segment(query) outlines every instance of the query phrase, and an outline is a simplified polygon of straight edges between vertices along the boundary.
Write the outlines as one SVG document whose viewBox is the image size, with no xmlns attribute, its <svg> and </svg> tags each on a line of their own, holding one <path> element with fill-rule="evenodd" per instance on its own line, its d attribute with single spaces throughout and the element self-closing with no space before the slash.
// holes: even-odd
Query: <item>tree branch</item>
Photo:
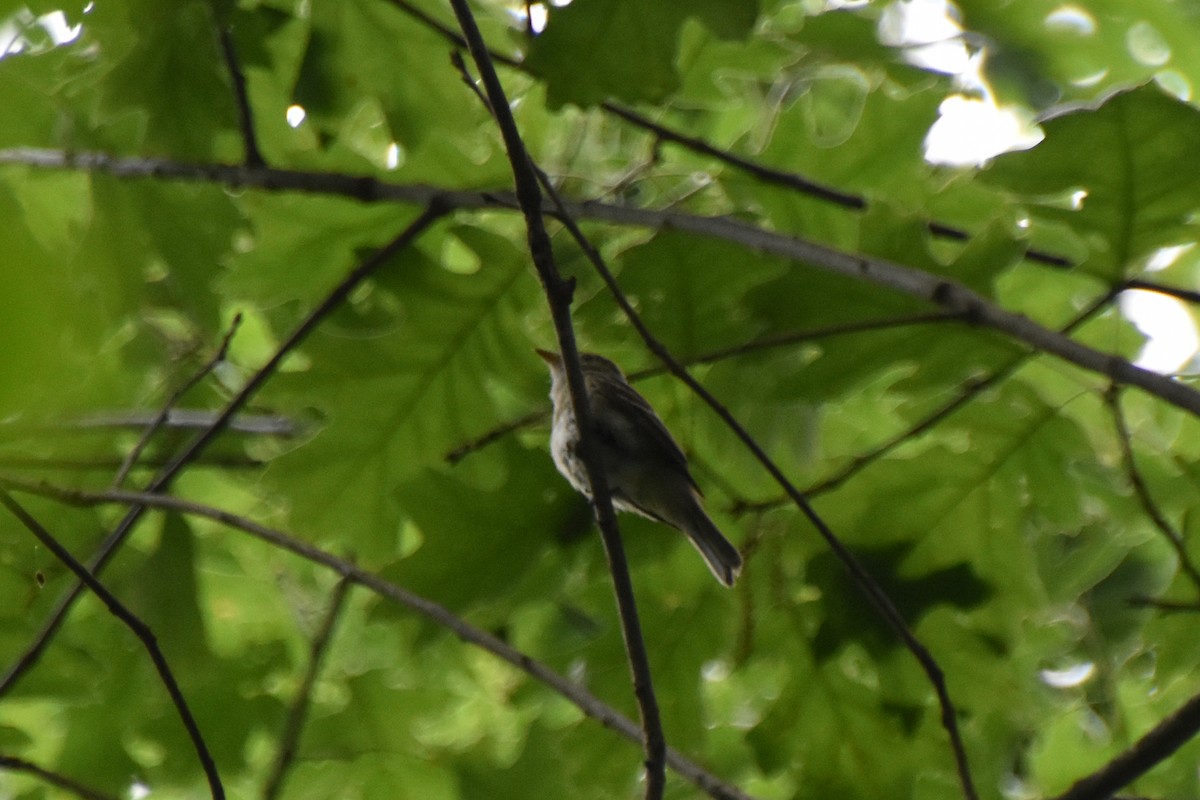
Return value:
<svg viewBox="0 0 1200 800">
<path fill-rule="evenodd" d="M 329 606 L 311 645 L 307 669 L 292 704 L 283 731 L 278 752 L 262 792 L 262 800 L 275 800 L 280 792 L 287 773 L 295 758 L 300 737 L 305 725 L 314 687 L 346 599 L 352 581 L 344 576 L 336 586 L 331 596 Z"/>
<path fill-rule="evenodd" d="M 1120 404 L 1119 389 L 1114 385 L 1105 395 L 1105 400 L 1110 410 L 1117 436 L 1122 452 L 1128 479 L 1142 507 L 1155 526 L 1166 539 L 1176 554 L 1180 569 L 1192 583 L 1195 589 L 1200 593 L 1200 572 L 1191 559 L 1181 533 L 1169 522 L 1152 496 L 1146 483 L 1137 465 L 1130 434 L 1126 420 Z"/>
<path fill-rule="evenodd" d="M 0 503 L 15 517 L 48 549 L 75 574 L 79 581 L 101 600 L 109 611 L 134 633 L 146 649 L 179 715 L 196 751 L 209 785 L 213 800 L 223 800 L 225 794 L 216 766 L 183 694 L 150 628 L 121 602 L 102 584 L 64 547 L 4 489 L 0 487 Z"/>
<path fill-rule="evenodd" d="M 672 374 L 684 383 L 712 409 L 781 487 L 817 530 L 856 584 L 917 660 L 933 687 L 941 710 L 941 722 L 948 735 L 964 795 L 969 800 L 978 800 L 966 752 L 957 723 L 956 714 L 946 686 L 943 672 L 932 655 L 917 638 L 884 590 L 816 512 L 805 496 L 801 494 L 732 413 L 678 363 L 665 345 L 658 341 L 626 298 L 600 254 L 577 226 L 543 172 L 542 184 L 560 206 L 560 218 L 605 283 L 617 304 L 647 346 Z"/>
<path fill-rule="evenodd" d="M 599 105 L 603 110 L 652 135 L 656 142 L 669 142 L 737 169 L 764 183 L 783 187 L 853 211 L 866 211 L 870 203 L 863 197 L 814 181 L 797 174 L 766 165 L 714 145 L 701 138 L 686 134 L 657 122 L 627 107 L 612 101 L 603 101 Z M 441 35 L 457 48 L 467 48 L 467 43 L 458 32 L 417 8 L 405 0 L 390 0 L 392 4 Z M 925 226 L 934 236 L 964 242 L 972 237 L 968 232 L 940 222 L 928 221 Z M 1070 260 L 1058 255 L 1030 248 L 1025 257 L 1032 261 L 1059 268 L 1072 267 Z M 522 61 L 488 49 L 489 56 L 494 61 L 519 70 L 526 71 Z"/>
<path fill-rule="evenodd" d="M 472 625 L 442 606 L 407 590 L 305 541 L 226 511 L 168 495 L 120 490 L 93 492 L 61 488 L 42 482 L 33 483 L 0 476 L 0 487 L 48 498 L 70 505 L 89 506 L 113 504 L 135 505 L 174 511 L 211 520 L 246 533 L 266 543 L 324 567 L 390 601 L 417 613 L 451 632 L 461 640 L 489 652 L 520 670 L 570 701 L 584 714 L 634 743 L 641 743 L 643 734 L 638 725 L 583 688 L 495 636 Z M 669 746 L 666 750 L 666 765 L 716 800 L 752 800 L 751 796 L 724 782 Z"/>
<path fill-rule="evenodd" d="M 950 321 L 961 319 L 960 315 L 937 312 L 928 314 L 909 315 L 873 320 L 868 320 L 788 332 L 762 337 L 742 344 L 710 351 L 690 357 L 678 358 L 679 363 L 684 366 L 714 363 L 748 353 L 771 349 L 837 335 L 857 333 L 903 326 Z M 461 444 L 446 454 L 445 461 L 452 465 L 514 432 L 537 424 L 545 420 L 549 413 L 548 408 L 541 408 L 493 428 L 481 436 Z M 668 372 L 661 366 L 631 372 L 626 376 L 631 383 Z"/>
<path fill-rule="evenodd" d="M 588 395 L 579 360 L 570 311 L 574 284 L 563 280 L 556 266 L 551 243 L 542 218 L 542 198 L 535 172 L 511 112 L 508 100 L 466 0 L 449 0 L 481 78 L 490 109 L 502 135 L 513 171 L 517 198 L 525 220 L 531 255 L 547 296 L 568 381 L 574 415 L 581 434 L 577 452 L 585 466 L 593 506 L 608 560 L 636 697 L 642 721 L 645 752 L 646 800 L 661 800 L 665 786 L 665 740 L 632 585 L 607 482 L 597 448 Z"/>
<path fill-rule="evenodd" d="M 244 164 L 249 167 L 262 167 L 266 164 L 259 147 L 255 129 L 253 111 L 248 97 L 245 75 L 240 64 L 230 26 L 221 22 L 217 9 L 213 8 L 214 24 L 219 44 L 232 87 L 244 149 Z"/>
<path fill-rule="evenodd" d="M 284 358 L 333 310 L 367 277 L 412 243 L 428 227 L 447 212 L 447 208 L 435 202 L 430 205 L 390 242 L 368 256 L 347 275 L 290 334 L 271 357 L 247 382 L 240 392 L 230 400 L 208 427 L 198 433 L 190 444 L 157 473 L 147 486 L 147 492 L 157 492 L 167 487 L 177 474 L 200 455 L 275 371 Z M 37 661 L 55 634 L 69 610 L 82 591 L 83 583 L 76 583 L 60 600 L 34 640 L 0 682 L 0 696 L 6 694 Z M 104 540 L 88 564 L 89 572 L 98 573 L 118 549 L 144 511 L 143 507 L 134 506 Z"/>
<path fill-rule="evenodd" d="M 137 462 L 144 449 L 157 432 L 167 421 L 179 400 L 210 373 L 226 356 L 233 337 L 242 320 L 240 312 L 234 318 L 216 353 L 180 387 L 170 395 L 159 412 L 146 426 L 141 436 L 122 462 L 112 482 L 114 489 L 123 485 L 130 471 Z"/>
<path fill-rule="evenodd" d="M 0 769 L 31 774 L 58 788 L 66 790 L 85 800 L 117 800 L 116 797 L 90 788 L 77 781 L 41 767 L 24 759 L 0 754 Z"/>
<path fill-rule="evenodd" d="M 1108 800 L 1114 792 L 1128 785 L 1171 755 L 1200 731 L 1200 695 L 1195 695 L 1176 711 L 1153 728 L 1128 749 L 1088 776 L 1077 781 L 1065 792 L 1053 800 Z"/>
<path fill-rule="evenodd" d="M 1170 378 L 1139 367 L 1120 357 L 1088 347 L 1041 326 L 1021 314 L 1010 312 L 955 281 L 878 258 L 848 253 L 827 246 L 767 230 L 734 218 L 693 215 L 676 211 L 630 208 L 606 203 L 564 201 L 564 209 L 571 217 L 650 229 L 673 229 L 728 242 L 804 263 L 832 273 L 871 283 L 923 300 L 950 313 L 964 315 L 971 323 L 992 328 L 1037 350 L 1041 350 L 1119 384 L 1134 386 L 1196 416 L 1200 416 L 1200 392 Z M 0 163 L 20 163 L 35 167 L 100 171 L 123 177 L 155 177 L 219 183 L 226 186 L 339 195 L 369 202 L 441 203 L 453 209 L 519 209 L 519 204 L 512 193 L 451 191 L 421 185 L 388 185 L 373 178 L 277 169 L 256 169 L 220 164 L 196 165 L 158 159 L 112 157 L 101 153 L 76 153 L 28 148 L 0 149 Z"/>
</svg>

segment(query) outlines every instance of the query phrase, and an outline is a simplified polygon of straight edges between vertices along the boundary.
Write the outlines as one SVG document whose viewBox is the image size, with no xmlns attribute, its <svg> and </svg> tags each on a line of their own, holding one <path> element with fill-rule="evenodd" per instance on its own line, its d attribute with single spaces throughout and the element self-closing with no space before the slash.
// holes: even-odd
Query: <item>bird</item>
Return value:
<svg viewBox="0 0 1200 800">
<path fill-rule="evenodd" d="M 715 577 L 725 586 L 733 586 L 742 568 L 742 558 L 737 548 L 717 528 L 703 508 L 701 491 L 689 471 L 687 458 L 649 402 L 631 386 L 621 369 L 612 361 L 594 353 L 580 353 L 580 362 L 588 394 L 594 434 L 593 444 L 600 458 L 615 508 L 663 523 L 682 531 L 699 552 Z M 553 407 L 550 449 L 556 468 L 575 489 L 591 501 L 592 493 L 584 464 L 577 452 L 580 434 L 573 407 L 562 355 L 548 350 L 534 350 L 549 366 L 551 377 L 550 397 Z"/>
</svg>

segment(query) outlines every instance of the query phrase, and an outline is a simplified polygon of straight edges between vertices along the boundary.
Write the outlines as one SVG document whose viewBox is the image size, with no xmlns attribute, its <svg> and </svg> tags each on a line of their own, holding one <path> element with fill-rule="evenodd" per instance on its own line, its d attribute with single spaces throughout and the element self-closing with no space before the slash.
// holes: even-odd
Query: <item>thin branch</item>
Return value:
<svg viewBox="0 0 1200 800">
<path fill-rule="evenodd" d="M 508 101 L 467 0 L 449 0 L 480 76 L 490 108 L 503 138 L 514 177 L 517 198 L 525 220 L 531 255 L 547 296 L 568 381 L 574 415 L 581 434 L 577 452 L 585 466 L 593 507 L 608 558 L 632 679 L 644 731 L 646 800 L 661 800 L 665 786 L 665 755 L 666 745 L 632 585 L 607 482 L 598 450 L 587 391 L 579 361 L 570 310 L 574 284 L 562 279 L 555 262 L 551 242 L 542 218 L 542 198 L 538 180 L 514 119 Z"/>
<path fill-rule="evenodd" d="M 67 504 L 86 507 L 111 504 L 133 505 L 168 510 L 208 519 L 242 531 L 268 544 L 320 565 L 392 602 L 412 610 L 451 632 L 463 641 L 481 648 L 519 669 L 567 699 L 586 715 L 634 743 L 641 743 L 643 735 L 638 725 L 580 686 L 490 633 L 473 626 L 444 607 L 405 589 L 303 540 L 223 510 L 168 495 L 120 490 L 93 492 L 61 488 L 42 482 L 28 482 L 0 476 L 0 487 L 48 498 Z M 672 770 L 717 800 L 753 800 L 746 793 L 724 782 L 669 746 L 666 750 L 666 763 Z"/>
<path fill-rule="evenodd" d="M 1144 511 L 1174 550 L 1177 556 L 1180 568 L 1192 583 L 1194 588 L 1200 593 L 1200 572 L 1191 559 L 1181 533 L 1168 521 L 1152 495 L 1137 465 L 1129 429 L 1120 403 L 1119 389 L 1114 385 L 1105 395 L 1105 400 L 1110 410 L 1122 452 L 1128 479 Z"/>
<path fill-rule="evenodd" d="M 814 181 L 797 174 L 768 166 L 713 145 L 701 138 L 686 134 L 654 121 L 632 109 L 612 101 L 605 101 L 599 104 L 603 110 L 652 135 L 656 142 L 671 142 L 691 151 L 714 159 L 750 175 L 761 182 L 793 190 L 853 211 L 865 211 L 869 204 L 865 198 Z M 458 32 L 417 8 L 405 0 L 390 0 L 391 3 L 439 34 L 458 48 L 466 48 L 466 42 Z M 957 241 L 968 241 L 972 236 L 967 232 L 943 223 L 929 220 L 926 224 L 929 231 L 936 236 Z M 1072 267 L 1072 262 L 1062 256 L 1035 249 L 1028 249 L 1025 257 L 1031 261 L 1059 268 Z M 523 62 L 492 50 L 487 50 L 492 60 L 526 72 Z"/>
<path fill-rule="evenodd" d="M 827 246 L 767 230 L 738 219 L 687 214 L 682 212 L 632 208 L 592 201 L 563 203 L 564 212 L 576 218 L 657 230 L 674 229 L 795 260 L 832 273 L 871 283 L 923 300 L 954 314 L 963 314 L 971 323 L 996 329 L 1014 339 L 1118 383 L 1136 387 L 1194 415 L 1200 416 L 1200 392 L 1174 379 L 1143 369 L 1116 355 L 1096 350 L 1041 326 L 1021 314 L 1005 310 L 983 296 L 952 280 L 878 258 L 843 252 Z M 512 192 L 466 192 L 419 185 L 389 185 L 369 177 L 209 164 L 184 164 L 164 159 L 120 158 L 102 154 L 19 148 L 0 151 L 0 163 L 19 163 L 42 168 L 97 170 L 124 177 L 153 177 L 220 183 L 227 186 L 340 195 L 370 202 L 440 203 L 452 209 L 520 209 Z"/>
<path fill-rule="evenodd" d="M 710 351 L 690 357 L 679 358 L 679 363 L 684 366 L 714 363 L 745 354 L 837 335 L 858 333 L 904 326 L 958 320 L 961 315 L 938 312 L 929 314 L 907 315 L 881 319 L 861 321 L 788 332 L 762 337 L 742 344 Z M 481 436 L 461 444 L 446 454 L 445 460 L 452 465 L 512 433 L 532 426 L 545 420 L 549 413 L 549 408 L 541 408 L 493 428 Z M 667 372 L 664 367 L 660 366 L 627 373 L 628 381 L 635 382 Z"/>
<path fill-rule="evenodd" d="M 1141 279 L 1132 279 L 1125 282 L 1127 288 L 1163 294 L 1193 304 L 1200 304 L 1200 292 L 1178 287 L 1172 287 Z"/>
<path fill-rule="evenodd" d="M 114 489 L 123 485 L 130 471 L 137 462 L 143 451 L 157 432 L 166 422 L 175 406 L 183 396 L 199 383 L 225 359 L 233 337 L 241 323 L 242 317 L 239 312 L 234 318 L 216 353 L 180 387 L 170 396 L 158 414 L 152 419 L 135 445 L 125 457 L 112 482 Z"/>
<path fill-rule="evenodd" d="M 118 800 L 115 796 L 92 789 L 75 780 L 46 769 L 24 759 L 0 754 L 0 769 L 31 774 L 58 788 L 66 790 L 85 800 Z"/>
<path fill-rule="evenodd" d="M 1200 612 L 1200 601 L 1175 601 L 1138 595 L 1129 598 L 1128 603 L 1134 607 L 1141 607 L 1152 608 L 1171 613 L 1185 612 L 1190 613 Z"/>
<path fill-rule="evenodd" d="M 722 162 L 738 169 L 765 183 L 781 186 L 851 210 L 862 211 L 867 208 L 867 202 L 863 197 L 821 184 L 796 174 L 766 166 L 712 145 L 701 138 L 685 134 L 660 124 L 629 108 L 613 102 L 602 102 L 601 107 L 618 117 L 654 135 L 657 140 L 678 144 L 689 150 Z"/>
<path fill-rule="evenodd" d="M 542 408 L 496 427 L 479 437 L 460 445 L 446 455 L 445 460 L 451 465 L 456 464 L 470 454 L 482 449 L 516 431 L 529 427 L 546 419 L 549 414 L 549 408 Z"/>
<path fill-rule="evenodd" d="M 1069 789 L 1053 800 L 1109 800 L 1113 793 L 1129 784 L 1166 759 L 1200 732 L 1200 695 L 1195 695 L 1176 711 L 1158 724 L 1127 750 L 1111 760 L 1098 770 L 1074 783 Z"/>
<path fill-rule="evenodd" d="M 981 394 L 1006 380 L 1037 355 L 1035 350 L 1017 356 L 991 373 L 968 381 L 954 398 L 930 413 L 913 425 L 872 449 L 856 456 L 839 471 L 805 490 L 805 494 L 811 497 L 834 490 L 863 469 L 882 458 L 900 446 L 923 435 L 951 416 Z M 1115 293 L 1109 291 L 1094 301 L 1059 331 L 1065 336 L 1070 334 L 1112 303 Z M 787 499 L 781 498 L 768 504 L 754 504 L 756 508 L 785 503 Z"/>
<path fill-rule="evenodd" d="M 629 302 L 602 257 L 564 209 L 557 193 L 543 173 L 542 184 L 560 206 L 561 220 L 601 276 L 617 304 L 647 346 L 672 374 L 684 383 L 714 411 L 782 488 L 818 531 L 829 547 L 846 568 L 852 579 L 916 659 L 933 687 L 941 710 L 941 722 L 947 732 L 963 791 L 967 800 L 978 800 L 953 705 L 947 689 L 943 672 L 934 657 L 917 638 L 884 590 L 816 512 L 804 495 L 799 492 L 757 442 L 724 405 L 683 368 L 664 345 L 656 339 Z"/>
<path fill-rule="evenodd" d="M 244 151 L 244 164 L 249 167 L 262 167 L 266 164 L 258 144 L 253 113 L 246 86 L 246 79 L 238 57 L 230 26 L 222 23 L 216 10 L 214 8 L 214 23 L 221 51 L 232 86 Z"/>
<path fill-rule="evenodd" d="M 683 367 L 714 363 L 747 354 L 804 343 L 815 340 L 837 336 L 920 325 L 958 321 L 965 321 L 963 314 L 952 312 L 932 312 L 923 314 L 910 314 L 870 320 L 864 320 L 779 333 L 757 338 L 739 345 L 713 350 L 696 356 L 677 358 L 678 363 Z M 637 380 L 670 372 L 668 368 L 661 366 L 637 371 L 629 374 L 629 380 Z"/>
<path fill-rule="evenodd" d="M 15 469 L 90 471 L 101 471 L 109 473 L 121 466 L 125 460 L 109 456 L 90 458 L 69 458 L 34 456 L 0 455 L 0 467 Z M 241 455 L 213 455 L 195 459 L 192 463 L 199 465 L 214 466 L 223 469 L 257 469 L 264 466 L 264 461 Z M 166 457 L 143 458 L 138 466 L 142 468 L 160 467 L 170 462 Z"/>
<path fill-rule="evenodd" d="M 157 424 L 162 429 L 201 429 L 209 427 L 218 413 L 208 409 L 195 409 L 171 407 L 159 423 L 160 412 L 141 409 L 116 410 L 92 413 L 82 416 L 49 422 L 4 424 L 1 429 L 10 439 L 13 432 L 21 434 L 32 433 L 40 438 L 49 433 L 67 433 L 73 435 L 82 430 L 141 429 Z M 295 437 L 303 431 L 303 426 L 298 420 L 278 414 L 247 413 L 238 415 L 226 425 L 225 431 L 288 438 Z"/>
<path fill-rule="evenodd" d="M 75 574 L 79 581 L 101 600 L 110 612 L 129 628 L 143 644 L 172 700 L 196 751 L 210 788 L 213 800 L 223 800 L 225 794 L 216 766 L 183 694 L 151 629 L 121 602 L 47 530 L 35 519 L 4 489 L 0 487 L 0 503 L 11 513 L 48 549 Z"/>
<path fill-rule="evenodd" d="M 262 792 L 262 800 L 275 800 L 281 790 L 288 771 L 295 758 L 300 737 L 305 725 L 314 687 L 323 664 L 324 658 L 343 608 L 352 581 L 344 576 L 336 586 L 331 596 L 329 606 L 311 645 L 307 669 L 289 712 L 284 728 L 276 758 Z"/>
<path fill-rule="evenodd" d="M 157 492 L 167 487 L 177 474 L 196 459 L 245 405 L 254 394 L 273 374 L 285 357 L 319 325 L 361 282 L 411 244 L 427 228 L 449 210 L 444 206 L 433 202 L 390 242 L 369 255 L 346 276 L 290 334 L 271 357 L 247 382 L 240 392 L 229 401 L 209 427 L 202 431 L 147 484 L 147 492 Z M 76 583 L 61 599 L 31 644 L 0 682 L 0 697 L 11 690 L 25 673 L 37 662 L 82 590 L 83 583 Z M 145 508 L 134 506 L 101 544 L 88 565 L 90 571 L 99 572 L 118 549 L 141 516 Z"/>
</svg>

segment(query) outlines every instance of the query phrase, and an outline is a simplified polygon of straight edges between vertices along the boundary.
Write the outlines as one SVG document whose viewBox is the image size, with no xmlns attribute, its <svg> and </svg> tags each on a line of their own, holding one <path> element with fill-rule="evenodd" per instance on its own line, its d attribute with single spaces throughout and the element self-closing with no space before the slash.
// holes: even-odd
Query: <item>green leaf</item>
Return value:
<svg viewBox="0 0 1200 800">
<path fill-rule="evenodd" d="M 1082 269 L 1112 281 L 1140 272 L 1144 262 L 1156 249 L 1188 240 L 1194 234 L 1196 179 L 1178 166 L 1181 161 L 1200 157 L 1200 112 L 1150 86 L 1116 95 L 1096 108 L 1070 111 L 1044 122 L 1045 140 L 1030 151 L 1002 156 L 983 174 L 986 180 L 1013 193 L 1028 206 L 1034 224 L 1066 224 L 1085 240 L 1090 251 Z"/>
<path fill-rule="evenodd" d="M 756 2 L 727 3 L 711 0 L 680 6 L 622 0 L 587 0 L 551 10 L 545 31 L 534 40 L 524 65 L 548 85 L 547 99 L 552 108 L 569 103 L 586 107 L 610 98 L 631 102 L 661 100 L 680 85 L 675 63 L 677 44 L 685 19 L 694 15 L 717 36 L 724 38 L 740 38 L 748 32 L 757 16 Z"/>
</svg>

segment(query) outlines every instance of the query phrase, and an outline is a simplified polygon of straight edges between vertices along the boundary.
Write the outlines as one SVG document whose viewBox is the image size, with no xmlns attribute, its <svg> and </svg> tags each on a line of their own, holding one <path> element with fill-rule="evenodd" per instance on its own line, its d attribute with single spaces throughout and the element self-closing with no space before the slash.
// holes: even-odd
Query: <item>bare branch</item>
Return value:
<svg viewBox="0 0 1200 800">
<path fill-rule="evenodd" d="M 114 796 L 92 789 L 75 780 L 46 769 L 24 759 L 0 754 L 0 769 L 31 774 L 58 788 L 66 790 L 85 800 L 117 800 Z"/>
<path fill-rule="evenodd" d="M 112 482 L 114 489 L 122 486 L 130 471 L 137 462 L 144 449 L 156 433 L 166 422 L 175 406 L 183 396 L 201 381 L 224 360 L 233 337 L 242 321 L 240 312 L 234 318 L 216 353 L 180 387 L 170 396 L 158 414 L 152 419 L 135 445 L 125 457 Z"/>
<path fill-rule="evenodd" d="M 279 794 L 288 771 L 293 763 L 301 734 L 305 725 L 314 687 L 322 666 L 324 658 L 345 602 L 352 581 L 344 576 L 336 586 L 331 596 L 329 606 L 311 645 L 307 669 L 289 712 L 276 757 L 262 792 L 262 800 L 274 800 Z"/>
<path fill-rule="evenodd" d="M 525 220 L 531 255 L 547 296 L 568 381 L 575 419 L 581 433 L 577 452 L 584 464 L 592 502 L 610 567 L 634 689 L 642 721 L 645 751 L 646 800 L 661 800 L 665 786 L 665 755 L 666 745 L 628 567 L 606 477 L 598 452 L 588 395 L 579 361 L 570 309 L 574 286 L 559 274 L 542 215 L 542 198 L 538 180 L 511 112 L 508 101 L 467 0 L 449 0 L 483 84 L 489 106 L 504 140 L 515 181 L 516 195 Z"/>
<path fill-rule="evenodd" d="M 1126 288 L 1137 290 L 1153 292 L 1173 297 L 1189 303 L 1200 304 L 1200 292 L 1193 290 L 1168 286 L 1141 279 L 1131 279 L 1124 284 Z"/>
<path fill-rule="evenodd" d="M 711 351 L 690 357 L 679 358 L 679 363 L 684 366 L 714 363 L 748 353 L 780 347 L 836 335 L 856 333 L 902 326 L 958 320 L 960 315 L 942 313 L 907 315 L 875 320 L 869 320 L 776 334 L 749 341 L 743 344 Z M 476 439 L 465 442 L 446 454 L 445 459 L 449 464 L 456 464 L 467 456 L 484 448 L 514 432 L 544 421 L 550 410 L 542 408 L 496 427 Z M 665 373 L 666 369 L 660 366 L 632 372 L 627 375 L 628 380 L 634 382 Z"/>
<path fill-rule="evenodd" d="M 302 341 L 366 278 L 413 242 L 428 227 L 449 210 L 437 203 L 429 206 L 389 243 L 368 256 L 347 275 L 288 336 L 271 357 L 247 382 L 240 392 L 230 400 L 209 426 L 197 434 L 189 445 L 156 474 L 148 484 L 147 491 L 156 492 L 168 486 L 177 474 L 196 459 L 258 390 L 274 373 L 284 358 Z M 0 682 L 0 697 L 8 692 L 37 661 L 55 634 L 69 610 L 82 591 L 83 583 L 76 583 L 60 600 L 35 639 Z M 90 572 L 98 573 L 118 549 L 144 511 L 142 507 L 134 506 L 104 540 L 88 564 Z"/>
<path fill-rule="evenodd" d="M 600 108 L 652 135 L 656 143 L 669 142 L 737 169 L 764 183 L 790 189 L 853 211 L 865 211 L 869 204 L 864 197 L 822 184 L 797 174 L 766 165 L 714 145 L 701 138 L 686 134 L 651 119 L 628 107 L 612 101 L 600 102 Z M 405 0 L 390 0 L 394 5 L 439 34 L 456 47 L 466 48 L 466 42 L 458 32 L 417 8 Z M 940 222 L 930 221 L 926 223 L 929 231 L 936 236 L 957 241 L 965 241 L 972 237 L 968 232 Z M 1058 268 L 1073 266 L 1070 260 L 1058 255 L 1034 249 L 1026 250 L 1026 259 Z M 524 70 L 523 62 L 492 50 L 487 50 L 492 60 L 513 68 Z"/>
<path fill-rule="evenodd" d="M 1195 589 L 1200 593 L 1200 572 L 1191 559 L 1181 533 L 1169 522 L 1152 496 L 1137 464 L 1130 433 L 1120 402 L 1119 389 L 1114 386 L 1104 396 L 1111 413 L 1118 440 L 1120 444 L 1128 478 L 1143 509 L 1159 531 L 1166 539 L 1176 554 L 1180 569 L 1192 583 Z"/>
<path fill-rule="evenodd" d="M 936 275 L 874 257 L 846 253 L 827 246 L 766 230 L 741 220 L 635 208 L 596 202 L 564 202 L 563 209 L 570 217 L 654 229 L 674 229 L 730 242 L 812 265 L 823 270 L 879 285 L 926 301 L 953 314 L 962 314 L 973 324 L 988 326 L 1030 346 L 1121 384 L 1134 386 L 1194 415 L 1200 415 L 1200 393 L 1186 384 L 1137 366 L 1116 355 L 1099 351 L 1049 330 L 1021 314 L 1008 311 L 961 284 Z M 124 159 L 96 153 L 66 153 L 61 151 L 21 148 L 0 150 L 0 163 L 20 163 L 38 167 L 95 170 L 125 177 L 157 177 L 215 182 L 234 187 L 251 187 L 274 191 L 298 191 L 340 195 L 362 200 L 437 204 L 454 209 L 518 209 L 519 203 L 511 192 L 462 192 L 415 185 L 388 185 L 372 178 L 276 169 L 254 169 L 225 165 L 194 165 L 158 159 Z"/>
<path fill-rule="evenodd" d="M 219 13 L 214 9 L 214 23 L 219 44 L 232 87 L 244 149 L 244 164 L 249 167 L 260 167 L 266 164 L 259 148 L 255 129 L 253 111 L 248 97 L 245 75 L 241 67 L 230 27 L 219 20 Z"/>
<path fill-rule="evenodd" d="M 459 639 L 487 651 L 524 672 L 570 701 L 586 715 L 634 743 L 641 743 L 643 735 L 638 725 L 583 688 L 495 636 L 470 624 L 444 607 L 405 589 L 303 540 L 223 510 L 168 495 L 120 490 L 92 492 L 67 489 L 40 482 L 20 481 L 0 476 L 0 487 L 49 498 L 69 505 L 86 506 L 122 504 L 169 510 L 208 519 L 245 532 L 266 543 L 324 567 L 388 600 L 411 610 L 454 633 Z M 666 750 L 666 764 L 675 772 L 717 800 L 753 800 L 749 795 L 721 780 L 668 746 Z"/>
<path fill-rule="evenodd" d="M 1129 784 L 1166 759 L 1200 732 L 1200 695 L 1195 695 L 1176 711 L 1157 725 L 1137 741 L 1133 746 L 1110 761 L 1098 770 L 1073 784 L 1069 789 L 1053 800 L 1109 800 L 1113 793 Z"/>
<path fill-rule="evenodd" d="M 166 688 L 198 755 L 214 800 L 223 800 L 225 794 L 216 766 L 195 720 L 151 629 L 136 615 L 123 604 L 82 564 L 62 545 L 4 489 L 0 487 L 0 503 L 11 513 L 48 549 L 75 574 L 79 581 L 101 600 L 110 612 L 122 622 L 136 635 L 148 652 L 161 680 Z"/>
<path fill-rule="evenodd" d="M 799 492 L 757 442 L 724 405 L 685 370 L 663 344 L 655 338 L 623 293 L 602 257 L 567 213 L 557 193 L 543 173 L 542 184 L 560 206 L 560 218 L 606 284 L 615 301 L 647 346 L 675 377 L 683 382 L 712 409 L 741 441 L 810 521 L 845 567 L 853 580 L 917 660 L 933 687 L 941 709 L 941 722 L 947 732 L 965 797 L 969 800 L 978 800 L 953 705 L 946 686 L 943 672 L 932 655 L 917 638 L 884 590 L 816 512 L 804 495 Z"/>
</svg>

